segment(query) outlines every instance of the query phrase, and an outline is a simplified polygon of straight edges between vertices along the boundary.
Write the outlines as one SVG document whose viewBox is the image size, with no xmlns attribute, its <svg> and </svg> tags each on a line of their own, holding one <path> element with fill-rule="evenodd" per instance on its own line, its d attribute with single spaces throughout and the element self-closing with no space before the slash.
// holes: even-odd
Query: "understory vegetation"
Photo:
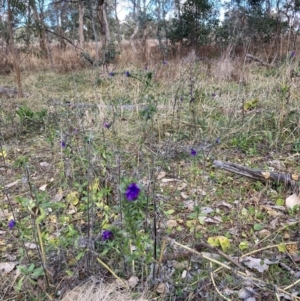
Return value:
<svg viewBox="0 0 300 301">
<path fill-rule="evenodd" d="M 290 54 L 276 65 L 264 66 L 252 61 L 223 57 L 209 61 L 201 59 L 192 50 L 180 59 L 156 62 L 147 65 L 118 63 L 100 67 L 85 67 L 65 73 L 51 71 L 22 71 L 22 85 L 27 98 L 0 98 L 0 238 L 1 300 L 262 300 L 300 300 L 299 269 L 299 206 L 287 208 L 285 199 L 296 191 L 284 183 L 270 181 L 267 175 L 271 172 L 296 175 L 300 173 L 299 60 L 297 53 Z M 235 163 L 264 172 L 266 181 L 257 181 L 217 168 L 213 160 Z M 14 74 L 0 77 L 0 86 L 14 87 Z"/>
</svg>

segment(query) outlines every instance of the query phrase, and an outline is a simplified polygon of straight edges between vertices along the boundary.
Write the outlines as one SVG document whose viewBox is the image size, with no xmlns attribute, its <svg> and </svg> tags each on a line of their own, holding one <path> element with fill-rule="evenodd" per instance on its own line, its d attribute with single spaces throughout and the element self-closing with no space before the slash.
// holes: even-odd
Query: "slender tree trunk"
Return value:
<svg viewBox="0 0 300 301">
<path fill-rule="evenodd" d="M 98 63 L 99 59 L 99 54 L 98 39 L 98 35 L 95 27 L 95 23 L 94 12 L 92 4 L 92 0 L 89 0 L 88 4 L 89 6 L 90 14 L 92 22 L 92 27 L 94 35 L 94 39 L 96 44 L 96 60 Z"/>
<path fill-rule="evenodd" d="M 106 13 L 106 5 L 105 0 L 98 0 L 98 5 L 97 9 L 98 17 L 101 27 L 101 31 L 100 32 L 101 36 L 102 50 L 102 59 L 104 63 L 105 61 L 105 51 L 107 46 L 110 42 L 110 33 L 109 26 Z"/>
<path fill-rule="evenodd" d="M 26 30 L 26 48 L 28 52 L 30 45 L 30 40 L 31 32 L 30 28 L 31 22 L 31 8 L 32 7 L 28 6 L 27 13 Z"/>
<path fill-rule="evenodd" d="M 82 0 L 79 0 L 78 12 L 79 14 L 79 34 L 78 32 L 79 38 L 79 46 L 82 50 L 84 47 L 84 28 L 83 30 L 84 23 L 83 19 L 84 15 L 84 4 Z"/>
<path fill-rule="evenodd" d="M 8 26 L 10 41 L 10 47 L 13 59 L 13 63 L 14 69 L 16 76 L 16 80 L 18 88 L 18 97 L 23 97 L 23 94 L 21 80 L 21 76 L 20 71 L 19 64 L 17 61 L 17 55 L 14 43 L 13 30 L 12 26 L 13 20 L 12 15 L 11 4 L 11 0 L 7 0 L 8 14 Z"/>
<path fill-rule="evenodd" d="M 45 56 L 48 56 L 48 52 L 46 43 L 46 36 L 45 31 L 42 25 L 42 21 L 38 13 L 35 2 L 32 7 L 33 9 L 33 15 L 35 20 L 35 24 L 38 31 L 39 38 L 39 42 L 41 50 Z"/>
<path fill-rule="evenodd" d="M 133 3 L 134 5 L 133 9 L 134 11 L 134 18 L 136 21 L 136 26 L 134 30 L 134 31 L 130 37 L 130 44 L 134 53 L 137 53 L 137 50 L 134 43 L 135 38 L 137 35 L 139 31 L 140 24 L 139 20 L 140 14 L 140 0 L 136 0 L 138 1 Z"/>
<path fill-rule="evenodd" d="M 121 33 L 120 24 L 117 12 L 117 0 L 115 0 L 114 3 L 115 12 L 115 16 L 117 27 L 117 40 L 120 46 L 121 40 Z"/>
</svg>

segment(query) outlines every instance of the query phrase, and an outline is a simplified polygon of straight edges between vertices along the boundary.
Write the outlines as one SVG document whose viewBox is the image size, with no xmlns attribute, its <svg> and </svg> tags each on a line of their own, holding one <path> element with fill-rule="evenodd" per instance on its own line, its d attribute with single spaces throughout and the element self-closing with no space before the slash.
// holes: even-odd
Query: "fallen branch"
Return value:
<svg viewBox="0 0 300 301">
<path fill-rule="evenodd" d="M 225 162 L 214 160 L 213 164 L 215 167 L 223 169 L 227 171 L 241 175 L 249 178 L 258 180 L 263 181 L 273 181 L 279 183 L 284 183 L 284 184 L 292 187 L 293 188 L 297 188 L 300 183 L 300 179 L 299 175 L 293 174 L 284 174 L 271 172 L 267 172 L 255 169 L 253 169 L 243 166 L 229 162 Z"/>
<path fill-rule="evenodd" d="M 0 98 L 4 97 L 9 98 L 14 98 L 18 96 L 18 90 L 16 89 L 6 87 L 2 86 L 0 86 Z M 25 97 L 29 97 L 31 95 L 28 93 L 23 93 L 24 98 Z"/>
<path fill-rule="evenodd" d="M 87 108 L 95 108 L 113 110 L 117 108 L 119 109 L 132 111 L 135 110 L 141 109 L 145 109 L 149 106 L 148 105 L 144 103 L 134 104 L 122 104 L 112 105 L 108 105 L 93 103 L 78 103 L 64 102 L 57 100 L 50 99 L 48 103 L 51 105 L 56 106 L 64 106 L 72 108 L 78 108 L 82 107 Z"/>
<path fill-rule="evenodd" d="M 246 56 L 245 54 L 246 58 L 248 58 L 258 62 L 265 66 L 274 68 L 275 66 L 266 62 L 265 62 L 259 58 L 254 56 L 250 54 L 246 54 Z"/>
</svg>

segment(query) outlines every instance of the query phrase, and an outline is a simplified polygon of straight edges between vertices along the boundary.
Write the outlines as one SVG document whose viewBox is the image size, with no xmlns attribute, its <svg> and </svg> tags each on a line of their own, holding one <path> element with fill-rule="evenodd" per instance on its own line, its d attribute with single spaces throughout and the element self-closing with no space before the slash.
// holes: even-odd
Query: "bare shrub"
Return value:
<svg viewBox="0 0 300 301">
<path fill-rule="evenodd" d="M 12 62 L 11 62 L 6 58 L 3 57 L 1 61 L 0 59 L 0 75 L 9 75 L 12 70 L 13 70 L 13 66 Z"/>
<path fill-rule="evenodd" d="M 215 78 L 221 81 L 225 80 L 229 81 L 228 80 L 232 79 L 232 76 L 235 68 L 234 65 L 233 59 L 232 59 L 229 57 L 224 57 L 219 60 L 216 63 L 212 68 L 212 73 Z"/>
</svg>

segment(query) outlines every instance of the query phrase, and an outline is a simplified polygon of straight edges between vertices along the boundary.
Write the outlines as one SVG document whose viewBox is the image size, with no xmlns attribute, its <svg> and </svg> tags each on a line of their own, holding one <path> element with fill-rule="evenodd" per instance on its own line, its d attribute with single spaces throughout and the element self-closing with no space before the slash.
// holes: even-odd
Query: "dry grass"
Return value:
<svg viewBox="0 0 300 301">
<path fill-rule="evenodd" d="M 146 301 L 146 299 L 140 296 L 133 298 L 132 293 L 123 288 L 118 285 L 116 281 L 110 284 L 108 283 L 104 284 L 99 281 L 94 280 L 90 280 L 76 287 L 72 290 L 66 293 L 64 297 L 60 300 L 65 301 L 124 301 Z"/>
</svg>

